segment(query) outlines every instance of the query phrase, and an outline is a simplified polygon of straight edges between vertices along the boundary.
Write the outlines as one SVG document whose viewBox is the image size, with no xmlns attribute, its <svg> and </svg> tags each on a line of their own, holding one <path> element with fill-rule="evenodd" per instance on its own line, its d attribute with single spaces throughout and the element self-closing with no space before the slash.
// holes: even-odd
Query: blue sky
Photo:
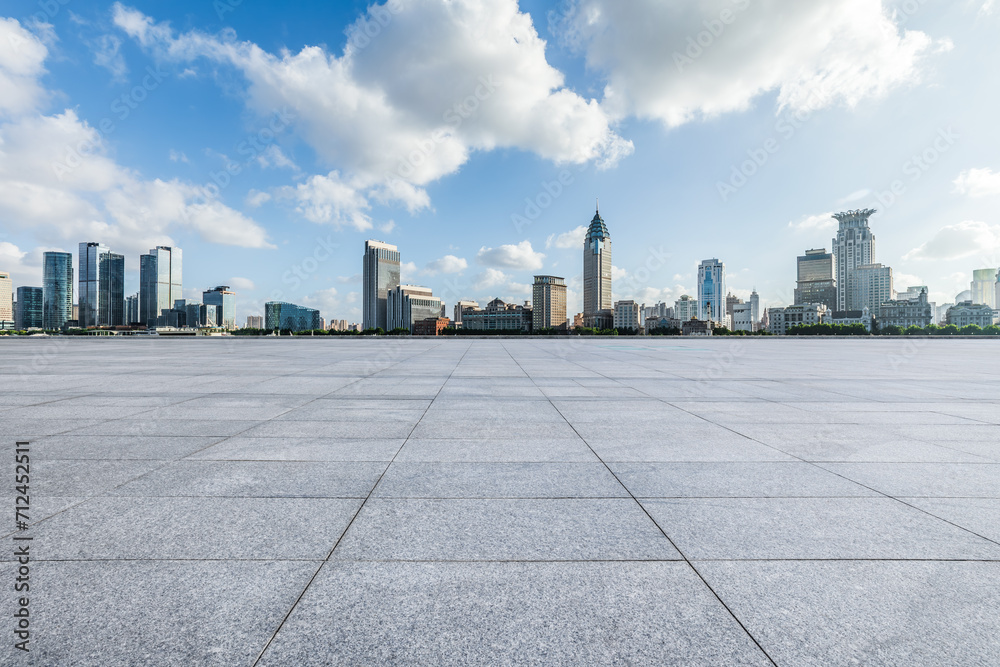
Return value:
<svg viewBox="0 0 1000 667">
<path fill-rule="evenodd" d="M 115 3 L 51 0 L 0 4 L 0 105 L 0 270 L 11 270 L 16 285 L 39 285 L 41 252 L 99 240 L 126 254 L 128 293 L 138 290 L 138 254 L 159 243 L 183 247 L 185 295 L 193 298 L 217 283 L 235 286 L 240 320 L 273 298 L 319 307 L 324 317 L 359 321 L 361 252 L 366 237 L 399 245 L 407 281 L 430 286 L 451 305 L 458 298 L 525 300 L 533 273 L 551 273 L 568 278 L 572 312 L 580 310 L 581 235 L 598 197 L 613 240 L 615 295 L 651 304 L 694 292 L 697 262 L 716 256 L 727 264 L 729 290 L 746 297 L 755 286 L 768 306 L 791 302 L 796 257 L 809 247 L 831 247 L 833 211 L 872 206 L 877 260 L 895 268 L 897 289 L 925 283 L 940 304 L 967 288 L 973 269 L 1000 266 L 1000 134 L 997 130 L 1000 1 L 714 0 L 699 2 L 584 0 L 395 0 L 370 6 L 362 2 L 296 2 L 291 8 L 250 0 Z"/>
</svg>

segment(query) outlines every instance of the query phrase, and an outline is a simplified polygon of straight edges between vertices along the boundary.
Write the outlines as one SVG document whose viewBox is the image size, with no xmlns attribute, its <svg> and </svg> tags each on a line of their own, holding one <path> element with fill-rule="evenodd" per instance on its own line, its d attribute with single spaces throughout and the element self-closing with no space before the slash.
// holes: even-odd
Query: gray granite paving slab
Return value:
<svg viewBox="0 0 1000 667">
<path fill-rule="evenodd" d="M 284 421 L 272 420 L 248 429 L 240 434 L 247 437 L 302 438 L 406 438 L 414 428 L 414 423 L 394 421 L 385 422 L 379 421 L 356 422 L 316 421 Z"/>
<path fill-rule="evenodd" d="M 771 664 L 685 563 L 370 563 L 330 562 L 323 570 L 264 655 L 261 665 L 368 665 L 372 664 L 497 665 L 560 664 L 610 665 L 641 664 L 767 665 Z"/>
<path fill-rule="evenodd" d="M 335 551 L 333 558 L 351 560 L 669 560 L 681 557 L 640 507 L 631 499 L 582 500 L 578 499 L 489 499 L 460 499 L 438 500 L 373 498 L 367 502 Z"/>
<path fill-rule="evenodd" d="M 856 441 L 828 441 L 805 436 L 799 441 L 773 445 L 776 449 L 807 461 L 824 462 L 877 462 L 881 463 L 900 462 L 988 462 L 986 458 L 977 454 L 961 450 L 950 443 L 944 446 L 913 440 L 887 440 L 874 443 L 862 440 Z"/>
<path fill-rule="evenodd" d="M 115 460 L 142 459 L 171 460 L 183 457 L 201 450 L 225 439 L 225 436 L 92 436 L 64 435 L 49 436 L 32 442 L 38 455 L 46 460 L 57 459 L 102 459 Z"/>
<path fill-rule="evenodd" d="M 28 659 L 5 641 L 0 651 L 0 663 L 105 667 L 109 665 L 154 665 L 188 667 L 193 665 L 242 666 L 251 665 L 316 569 L 316 563 L 271 561 L 85 561 L 81 562 L 37 562 L 32 566 L 31 607 L 33 635 Z M 7 581 L 13 576 L 9 567 L 0 567 Z"/>
<path fill-rule="evenodd" d="M 823 463 L 822 467 L 891 496 L 951 497 L 962 496 L 1000 498 L 1000 463 L 913 463 L 906 462 L 881 464 L 861 463 Z"/>
<path fill-rule="evenodd" d="M 363 498 L 369 494 L 388 464 L 381 462 L 303 462 L 186 460 L 171 463 L 111 491 L 110 496 L 208 496 L 231 497 Z"/>
<path fill-rule="evenodd" d="M 837 496 L 876 496 L 880 494 L 805 462 L 644 462 L 638 463 L 614 461 L 608 464 L 627 489 L 636 497 L 808 497 Z"/>
<path fill-rule="evenodd" d="M 774 561 L 770 562 L 707 562 L 696 565 L 712 587 L 779 665 L 879 665 L 906 667 L 925 665 L 983 666 L 996 664 L 1000 649 L 1000 562 L 867 562 L 863 561 L 807 562 Z"/>
<path fill-rule="evenodd" d="M 933 515 L 956 524 L 964 528 L 1000 544 L 1000 499 L 994 498 L 922 498 L 901 498 L 901 500 L 926 511 Z"/>
<path fill-rule="evenodd" d="M 628 493 L 601 462 L 583 463 L 560 462 L 556 463 L 528 462 L 507 463 L 483 462 L 468 463 L 412 462 L 398 460 L 391 464 L 375 490 L 375 497 L 397 498 L 543 498 L 627 497 Z"/>
<path fill-rule="evenodd" d="M 226 440 L 192 455 L 191 459 L 208 460 L 328 461 L 390 461 L 406 440 L 386 438 L 375 439 L 248 437 L 238 436 Z"/>
<path fill-rule="evenodd" d="M 102 493 L 138 477 L 164 464 L 157 461 L 135 460 L 66 460 L 45 458 L 43 449 L 33 447 L 30 472 L 30 491 L 33 496 L 89 496 Z"/>
<path fill-rule="evenodd" d="M 38 558 L 47 559 L 322 559 L 326 557 L 361 504 L 361 500 L 300 498 L 222 498 L 106 497 L 76 506 L 36 525 L 33 530 Z"/>
<path fill-rule="evenodd" d="M 588 438 L 588 443 L 603 461 L 657 461 L 661 462 L 682 461 L 793 461 L 793 457 L 778 450 L 737 436 L 730 440 L 696 440 L 676 439 L 667 434 L 657 438 L 648 438 L 626 442 L 619 438 L 608 440 L 600 438 Z"/>
<path fill-rule="evenodd" d="M 682 552 L 692 559 L 1000 559 L 1000 546 L 895 500 L 883 498 L 720 498 L 699 499 L 641 500 L 643 505 Z"/>
<path fill-rule="evenodd" d="M 530 438 L 507 439 L 500 435 L 473 439 L 464 438 L 450 439 L 428 439 L 410 438 L 399 452 L 396 460 L 401 462 L 428 461 L 453 462 L 557 462 L 597 462 L 597 457 L 585 442 L 577 437 L 548 439 Z"/>
<path fill-rule="evenodd" d="M 259 421 L 207 419 L 194 420 L 178 419 L 146 420 L 139 418 L 103 422 L 95 425 L 72 429 L 68 434 L 77 435 L 96 435 L 119 436 L 128 435 L 145 436 L 229 436 L 241 433 L 260 423 Z"/>
</svg>

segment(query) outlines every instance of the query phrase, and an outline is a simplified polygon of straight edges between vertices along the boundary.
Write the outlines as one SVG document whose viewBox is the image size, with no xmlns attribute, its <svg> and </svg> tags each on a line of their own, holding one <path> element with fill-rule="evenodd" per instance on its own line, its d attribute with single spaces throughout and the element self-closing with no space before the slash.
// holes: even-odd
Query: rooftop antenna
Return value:
<svg viewBox="0 0 1000 667">
<path fill-rule="evenodd" d="M 599 215 L 599 196 L 597 199 L 596 210 L 596 211 Z"/>
</svg>

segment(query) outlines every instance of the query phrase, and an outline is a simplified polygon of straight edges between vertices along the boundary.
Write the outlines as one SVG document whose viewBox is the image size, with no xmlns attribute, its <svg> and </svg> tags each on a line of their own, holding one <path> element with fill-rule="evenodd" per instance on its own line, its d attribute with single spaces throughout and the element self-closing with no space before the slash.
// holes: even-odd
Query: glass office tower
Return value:
<svg viewBox="0 0 1000 667">
<path fill-rule="evenodd" d="M 387 301 L 389 292 L 400 285 L 400 254 L 396 246 L 373 240 L 366 240 L 363 261 L 363 329 L 381 328 L 388 331 L 388 320 Z"/>
<path fill-rule="evenodd" d="M 222 313 L 215 319 L 216 326 L 220 326 L 227 330 L 232 330 L 236 328 L 235 323 L 235 292 L 231 291 L 229 286 L 218 286 L 214 288 L 203 292 L 203 304 L 210 306 L 216 306 Z"/>
<path fill-rule="evenodd" d="M 73 318 L 73 291 L 74 275 L 72 254 L 61 252 L 44 252 L 43 257 L 43 327 L 48 330 L 56 330 L 61 328 L 65 323 Z"/>
<path fill-rule="evenodd" d="M 19 286 L 16 291 L 17 308 L 17 315 L 15 319 L 15 325 L 17 329 L 41 328 L 43 324 L 43 288 L 35 287 Z"/>
<path fill-rule="evenodd" d="M 108 326 L 124 325 L 124 256 L 111 252 L 107 246 L 96 242 L 79 243 L 79 322 L 81 327 Z"/>
<path fill-rule="evenodd" d="M 318 310 L 283 302 L 265 302 L 264 328 L 268 330 L 280 330 L 303 331 L 320 329 L 320 314 Z"/>
<path fill-rule="evenodd" d="M 163 246 L 158 246 L 140 258 L 139 322 L 151 327 L 157 325 L 157 319 L 165 311 L 171 310 L 175 301 L 182 298 L 182 252 L 180 248 Z"/>
</svg>

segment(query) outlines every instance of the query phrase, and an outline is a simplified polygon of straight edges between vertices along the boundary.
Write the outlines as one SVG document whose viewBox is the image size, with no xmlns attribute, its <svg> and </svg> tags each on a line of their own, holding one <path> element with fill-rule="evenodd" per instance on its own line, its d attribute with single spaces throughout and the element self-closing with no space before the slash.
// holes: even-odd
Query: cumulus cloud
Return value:
<svg viewBox="0 0 1000 667">
<path fill-rule="evenodd" d="M 555 234 L 549 236 L 546 241 L 546 249 L 553 247 L 561 249 L 577 249 L 582 248 L 585 235 L 588 227 L 581 225 L 572 230 L 557 235 Z"/>
<path fill-rule="evenodd" d="M 250 279 L 242 277 L 233 277 L 229 279 L 229 284 L 235 291 L 251 291 L 255 289 L 255 283 Z"/>
<path fill-rule="evenodd" d="M 482 247 L 477 254 L 477 261 L 484 266 L 524 270 L 536 270 L 542 268 L 545 255 L 533 250 L 530 241 L 526 240 L 516 245 L 508 244 L 493 248 Z"/>
<path fill-rule="evenodd" d="M 1000 173 L 995 173 L 989 168 L 978 169 L 974 168 L 962 171 L 953 183 L 955 192 L 972 197 L 982 197 L 996 195 L 1000 195 Z"/>
<path fill-rule="evenodd" d="M 883 96 L 894 87 L 919 80 L 922 57 L 937 48 L 948 48 L 949 42 L 936 43 L 922 31 L 902 30 L 880 0 L 707 0 L 700 2 L 663 2 L 659 0 L 575 0 L 560 26 L 565 41 L 583 51 L 590 67 L 607 75 L 602 106 L 617 117 L 632 115 L 659 120 L 672 128 L 697 119 L 748 109 L 758 96 L 777 90 L 778 107 L 808 112 L 835 104 L 853 106 L 865 98 Z"/>
<path fill-rule="evenodd" d="M 601 105 L 566 88 L 563 75 L 545 60 L 545 41 L 538 36 L 529 14 L 519 11 L 517 0 L 415 0 L 405 3 L 373 5 L 348 32 L 354 36 L 339 56 L 317 46 L 306 46 L 298 52 L 269 53 L 254 43 L 238 40 L 231 30 L 215 35 L 194 31 L 179 33 L 136 10 L 116 2 L 112 10 L 115 24 L 156 57 L 186 63 L 202 58 L 237 69 L 247 81 L 247 105 L 263 117 L 285 107 L 295 113 L 295 130 L 336 171 L 315 177 L 296 191 L 300 211 L 310 220 L 367 228 L 368 200 L 401 204 L 414 211 L 430 205 L 424 186 L 459 170 L 473 152 L 507 147 L 528 151 L 558 163 L 597 163 L 607 167 L 633 151 L 632 144 L 618 136 Z M 360 44 L 364 26 L 389 13 L 392 18 L 373 40 Z"/>
<path fill-rule="evenodd" d="M 452 255 L 447 255 L 439 259 L 431 261 L 426 266 L 423 273 L 427 275 L 435 275 L 439 273 L 458 273 L 468 268 L 468 263 L 465 259 Z"/>
<path fill-rule="evenodd" d="M 37 79 L 45 72 L 44 63 L 49 51 L 42 40 L 22 26 L 15 18 L 0 18 L 0 118 L 21 114 L 34 110 L 49 96 Z"/>
<path fill-rule="evenodd" d="M 121 39 L 114 35 L 104 35 L 100 36 L 91 46 L 94 52 L 94 63 L 108 70 L 112 75 L 114 81 L 123 82 L 127 80 L 128 69 L 121 51 Z"/>
<path fill-rule="evenodd" d="M 482 290 L 501 285 L 507 282 L 508 276 L 501 270 L 492 268 L 488 268 L 485 272 L 476 275 L 473 280 L 473 289 L 478 290 Z"/>
<path fill-rule="evenodd" d="M 833 213 L 829 212 L 816 215 L 808 215 L 796 221 L 790 221 L 787 226 L 795 231 L 800 232 L 831 231 L 838 228 L 838 221 L 832 217 Z"/>
<path fill-rule="evenodd" d="M 943 227 L 928 241 L 904 255 L 904 259 L 929 260 L 951 260 L 964 258 L 979 254 L 1000 253 L 1000 226 L 978 221 L 964 221 L 959 223 Z"/>
</svg>

